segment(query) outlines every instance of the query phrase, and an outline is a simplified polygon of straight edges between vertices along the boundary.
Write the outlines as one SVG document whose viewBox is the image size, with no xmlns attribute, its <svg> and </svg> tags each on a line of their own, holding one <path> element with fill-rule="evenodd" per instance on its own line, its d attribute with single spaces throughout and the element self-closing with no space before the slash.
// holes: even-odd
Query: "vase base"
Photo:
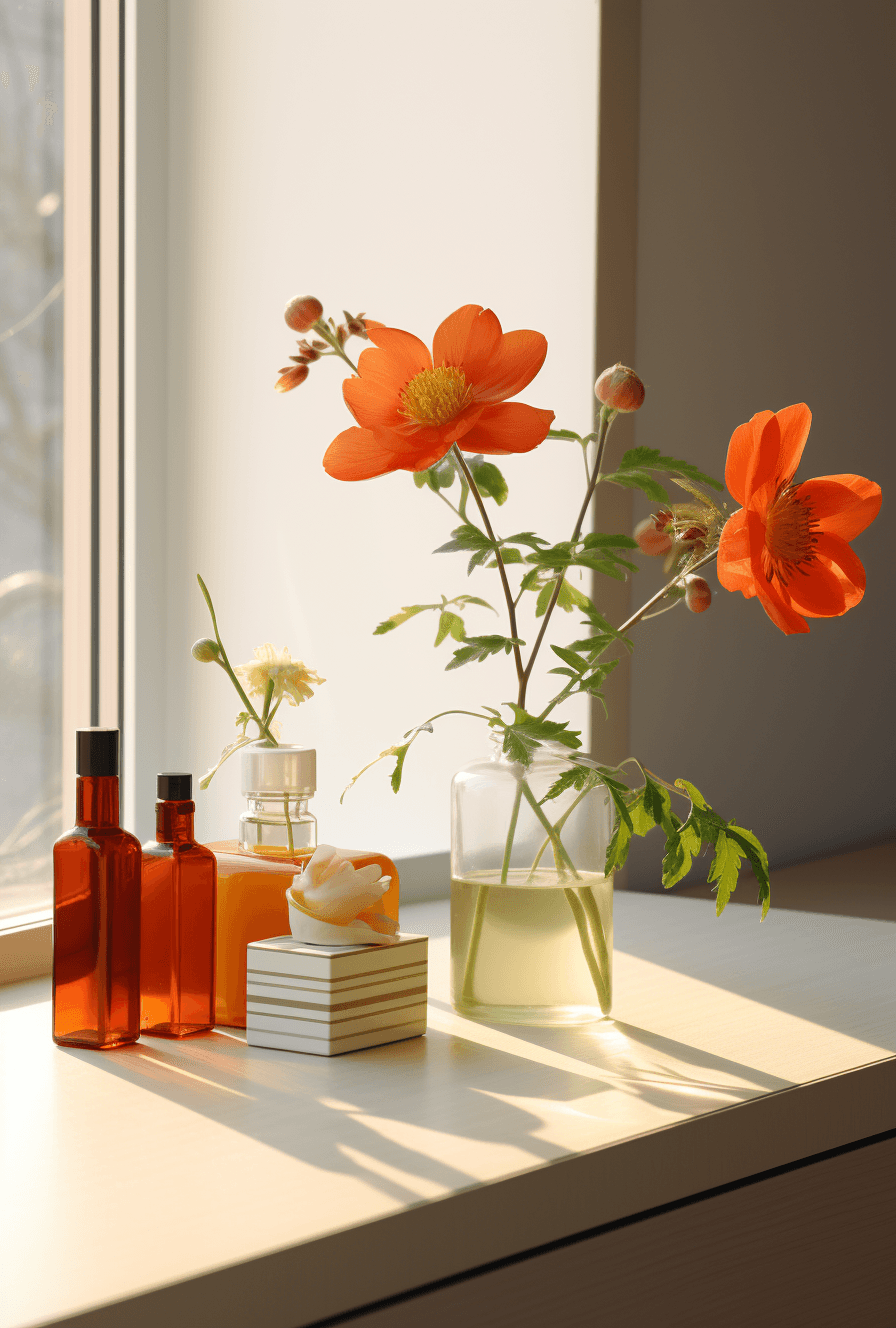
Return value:
<svg viewBox="0 0 896 1328">
<path fill-rule="evenodd" d="M 498 1005 L 454 1001 L 454 1008 L 459 1015 L 475 1021 L 492 1024 L 506 1024 L 538 1027 L 579 1026 L 611 1018 L 596 1005 L 534 1006 Z"/>
</svg>

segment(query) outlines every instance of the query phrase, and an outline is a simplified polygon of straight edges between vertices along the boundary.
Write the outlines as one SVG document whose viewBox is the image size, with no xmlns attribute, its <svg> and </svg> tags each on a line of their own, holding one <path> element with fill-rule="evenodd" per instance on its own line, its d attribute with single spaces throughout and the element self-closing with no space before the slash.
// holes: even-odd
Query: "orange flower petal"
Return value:
<svg viewBox="0 0 896 1328">
<path fill-rule="evenodd" d="M 717 557 L 717 575 L 722 586 L 730 591 L 742 591 L 748 598 L 754 595 L 750 545 L 750 522 L 755 523 L 757 529 L 754 538 L 764 539 L 762 524 L 754 514 L 742 509 L 731 516 L 722 530 Z"/>
<path fill-rule="evenodd" d="M 399 396 L 394 383 L 387 384 L 365 372 L 365 377 L 351 377 L 343 381 L 343 395 L 347 406 L 359 425 L 368 428 L 397 426 L 405 420 L 398 412 Z M 365 351 L 362 355 L 370 355 L 371 351 Z M 373 351 L 374 356 L 381 353 Z"/>
<path fill-rule="evenodd" d="M 339 434 L 332 442 L 324 455 L 323 464 L 325 471 L 334 478 L 349 481 L 369 479 L 406 467 L 407 455 L 399 452 L 391 445 L 391 437 L 387 434 L 377 434 L 368 429 L 352 427 Z"/>
<path fill-rule="evenodd" d="M 833 534 L 822 533 L 816 536 L 815 551 L 822 564 L 834 575 L 838 578 L 845 602 L 844 612 L 858 604 L 863 597 L 866 584 L 865 570 L 861 561 L 846 541 Z M 810 616 L 829 616 L 811 613 Z"/>
<path fill-rule="evenodd" d="M 804 618 L 778 592 L 773 583 L 767 582 L 763 576 L 762 580 L 754 583 L 756 593 L 764 610 L 773 623 L 785 634 L 807 633 L 810 629 Z"/>
<path fill-rule="evenodd" d="M 472 376 L 478 401 L 498 403 L 516 395 L 530 383 L 542 367 L 547 351 L 547 340 L 541 333 L 527 330 L 516 330 L 502 336 L 495 352 L 482 372 Z"/>
<path fill-rule="evenodd" d="M 554 419 L 554 412 L 535 408 L 524 403 L 506 402 L 493 406 L 486 407 L 475 426 L 459 441 L 459 446 L 466 452 L 502 455 L 531 451 L 543 441 Z"/>
<path fill-rule="evenodd" d="M 821 617 L 839 616 L 846 611 L 847 605 L 840 579 L 829 566 L 816 559 L 809 564 L 805 573 L 800 575 L 800 569 L 795 569 L 788 582 L 787 593 L 791 602 L 798 610 L 809 612 L 812 616 Z"/>
<path fill-rule="evenodd" d="M 805 497 L 811 505 L 813 515 L 822 531 L 850 540 L 863 531 L 878 514 L 881 504 L 881 490 L 879 485 L 860 476 L 844 474 L 820 477 L 803 482 L 799 487 L 800 495 Z"/>
<path fill-rule="evenodd" d="M 753 455 L 758 446 L 763 428 L 773 414 L 770 410 L 755 414 L 750 421 L 738 427 L 730 439 L 726 462 L 725 479 L 726 486 L 737 502 L 745 506 L 748 474 L 751 468 Z"/>
<path fill-rule="evenodd" d="M 447 365 L 458 367 L 462 365 L 472 327 L 477 318 L 483 311 L 482 306 L 471 304 L 463 306 L 455 311 L 438 326 L 433 341 L 433 365 L 438 368 Z"/>
<path fill-rule="evenodd" d="M 389 367 L 381 359 L 373 360 L 371 350 L 365 350 L 359 360 L 359 370 L 364 378 L 373 372 L 383 379 L 390 377 L 397 382 L 398 391 L 419 372 L 432 368 L 432 361 L 428 349 L 418 338 L 403 330 L 389 327 L 367 328 L 370 339 L 388 357 Z M 366 362 L 362 369 L 361 360 Z"/>
</svg>

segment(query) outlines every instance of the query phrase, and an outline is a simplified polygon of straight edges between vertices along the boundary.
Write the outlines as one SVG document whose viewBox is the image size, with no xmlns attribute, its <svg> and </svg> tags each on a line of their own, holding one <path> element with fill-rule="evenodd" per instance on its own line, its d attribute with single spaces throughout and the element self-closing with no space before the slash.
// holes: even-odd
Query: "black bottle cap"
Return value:
<svg viewBox="0 0 896 1328">
<path fill-rule="evenodd" d="M 108 728 L 89 728 L 76 731 L 76 774 L 80 777 L 106 777 L 119 775 L 119 730 Z"/>
<path fill-rule="evenodd" d="M 178 773 L 166 772 L 157 774 L 157 799 L 164 801 L 177 801 L 192 800 L 192 775 L 188 773 L 176 772 Z"/>
</svg>

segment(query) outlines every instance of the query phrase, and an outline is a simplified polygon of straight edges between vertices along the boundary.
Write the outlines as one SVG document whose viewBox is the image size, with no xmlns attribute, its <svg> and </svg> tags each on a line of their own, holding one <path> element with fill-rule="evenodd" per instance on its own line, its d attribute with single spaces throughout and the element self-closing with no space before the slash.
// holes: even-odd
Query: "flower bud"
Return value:
<svg viewBox="0 0 896 1328">
<path fill-rule="evenodd" d="M 692 526 L 678 537 L 684 542 L 703 541 L 706 536 L 706 529 L 701 526 Z"/>
<path fill-rule="evenodd" d="M 634 536 L 641 552 L 650 556 L 660 556 L 669 552 L 672 547 L 672 540 L 665 530 L 658 528 L 655 517 L 647 517 L 635 527 Z"/>
<path fill-rule="evenodd" d="M 320 354 L 319 350 L 305 340 L 297 342 L 299 349 L 299 356 L 291 356 L 290 358 L 300 362 L 310 363 L 320 359 Z"/>
<path fill-rule="evenodd" d="M 603 405 L 620 412 L 627 413 L 637 410 L 643 403 L 645 395 L 645 388 L 639 377 L 629 368 L 618 363 L 605 371 L 598 377 L 594 388 L 596 397 Z"/>
<path fill-rule="evenodd" d="M 284 317 L 287 324 L 292 330 L 302 333 L 308 332 L 317 321 L 322 317 L 323 307 L 321 303 L 316 297 L 308 296 L 294 297 L 288 304 L 284 312 Z"/>
<path fill-rule="evenodd" d="M 280 371 L 282 375 L 275 385 L 275 390 L 279 392 L 287 392 L 304 382 L 308 375 L 308 369 L 307 364 L 301 363 Z"/>
<path fill-rule="evenodd" d="M 711 588 L 705 579 L 695 575 L 691 575 L 686 578 L 685 585 L 685 601 L 689 610 L 696 613 L 701 613 L 707 610 L 710 606 L 712 595 Z"/>
<path fill-rule="evenodd" d="M 366 340 L 368 339 L 363 312 L 356 316 L 349 315 L 348 311 L 344 310 L 347 331 L 349 336 L 357 336 Z"/>
<path fill-rule="evenodd" d="M 204 663 L 215 662 L 220 654 L 220 649 L 216 642 L 209 638 L 204 638 L 195 642 L 191 652 L 194 658 L 198 661 Z"/>
<path fill-rule="evenodd" d="M 657 530 L 665 531 L 670 524 L 674 521 L 674 516 L 672 511 L 668 509 L 662 509 L 654 515 L 655 526 Z"/>
<path fill-rule="evenodd" d="M 346 325 L 340 324 L 336 329 L 336 335 L 339 346 L 344 346 L 350 334 Z"/>
</svg>

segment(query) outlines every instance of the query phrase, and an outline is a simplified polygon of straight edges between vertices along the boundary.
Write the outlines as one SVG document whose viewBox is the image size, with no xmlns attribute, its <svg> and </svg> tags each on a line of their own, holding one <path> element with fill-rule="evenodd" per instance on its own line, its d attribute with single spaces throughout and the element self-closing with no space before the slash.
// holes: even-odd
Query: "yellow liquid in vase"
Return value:
<svg viewBox="0 0 896 1328">
<path fill-rule="evenodd" d="M 612 877 L 585 871 L 577 879 L 561 881 L 554 871 L 511 870 L 504 884 L 498 871 L 472 872 L 451 882 L 451 949 L 453 1001 L 460 1014 L 487 1022 L 541 1025 L 576 1025 L 602 1018 L 609 1011 L 612 991 Z"/>
<path fill-rule="evenodd" d="M 247 979 L 247 947 L 249 943 L 289 934 L 290 930 L 286 891 L 315 851 L 311 847 L 288 857 L 267 846 L 261 853 L 243 850 L 236 840 L 208 845 L 218 855 L 218 877 L 216 935 L 216 1025 L 242 1028 L 246 1027 Z M 398 922 L 399 886 L 398 870 L 390 859 L 377 853 L 339 849 L 339 853 L 357 868 L 375 863 L 392 881 L 378 908 L 387 916 Z M 261 857 L 265 866 L 253 869 L 253 858 L 257 864 Z"/>
</svg>

